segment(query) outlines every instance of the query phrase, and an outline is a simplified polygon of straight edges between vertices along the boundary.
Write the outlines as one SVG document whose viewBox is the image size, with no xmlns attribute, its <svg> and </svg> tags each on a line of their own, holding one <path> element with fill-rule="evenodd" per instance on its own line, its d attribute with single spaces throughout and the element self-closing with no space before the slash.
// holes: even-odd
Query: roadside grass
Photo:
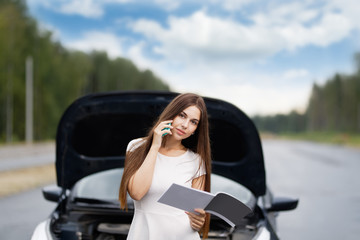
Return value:
<svg viewBox="0 0 360 240">
<path fill-rule="evenodd" d="M 341 145 L 358 148 L 360 148 L 360 134 L 352 133 L 327 132 L 307 132 L 295 133 L 285 132 L 277 134 L 266 132 L 261 132 L 260 135 L 262 139 L 270 138 L 274 138 L 292 140 L 304 140 L 322 143 Z"/>
<path fill-rule="evenodd" d="M 48 184 L 55 183 L 55 168 L 54 164 L 50 164 L 46 165 L 26 168 L 0 172 L 0 198 L 8 196 L 14 194 L 19 193 L 23 191 L 38 187 Z"/>
</svg>

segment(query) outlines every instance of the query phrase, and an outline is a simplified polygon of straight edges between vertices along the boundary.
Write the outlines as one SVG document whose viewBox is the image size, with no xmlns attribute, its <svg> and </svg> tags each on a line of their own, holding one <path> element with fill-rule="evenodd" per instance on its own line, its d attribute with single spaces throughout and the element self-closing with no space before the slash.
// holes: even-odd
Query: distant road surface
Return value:
<svg viewBox="0 0 360 240">
<path fill-rule="evenodd" d="M 298 141 L 264 140 L 263 144 L 268 184 L 276 196 L 286 196 L 300 198 L 297 210 L 280 213 L 278 220 L 278 232 L 281 239 L 286 240 L 317 240 L 321 239 L 332 240 L 344 239 L 349 240 L 359 240 L 360 232 L 360 150 L 338 146 L 327 145 Z M 36 225 L 47 217 L 56 205 L 46 201 L 42 197 L 40 189 L 36 189 L 27 192 L 0 199 L 0 239 L 29 239 Z"/>
<path fill-rule="evenodd" d="M 0 146 L 0 172 L 22 168 L 38 166 L 56 162 L 55 161 L 55 142 L 49 142 L 47 143 L 38 143 L 30 144 L 26 145 L 22 144 L 6 145 Z"/>
<path fill-rule="evenodd" d="M 340 239 L 353 240 L 360 239 L 360 150 L 351 148 L 297 141 L 265 140 L 263 144 L 267 174 L 267 178 L 268 184 L 275 194 L 279 196 L 299 197 L 300 201 L 297 210 L 280 213 L 278 220 L 279 230 L 279 234 L 282 239 L 288 240 L 319 239 L 336 240 Z"/>
</svg>

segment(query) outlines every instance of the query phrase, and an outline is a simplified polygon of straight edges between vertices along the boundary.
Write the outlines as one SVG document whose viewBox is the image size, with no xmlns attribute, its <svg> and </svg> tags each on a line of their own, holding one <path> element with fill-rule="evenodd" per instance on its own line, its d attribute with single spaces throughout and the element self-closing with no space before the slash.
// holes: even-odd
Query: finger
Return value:
<svg viewBox="0 0 360 240">
<path fill-rule="evenodd" d="M 201 215 L 204 215 L 205 217 L 206 213 L 204 209 L 197 208 L 195 209 L 193 210 Z"/>
<path fill-rule="evenodd" d="M 196 229 L 200 229 L 202 226 L 202 225 L 196 222 L 190 221 L 190 224 L 192 228 Z"/>
<path fill-rule="evenodd" d="M 165 127 L 163 126 L 167 125 L 165 126 L 170 126 L 172 125 L 168 125 L 174 121 L 172 120 L 168 120 L 160 122 L 159 126 Z"/>
<path fill-rule="evenodd" d="M 161 130 L 160 131 L 170 130 L 173 129 L 173 126 L 167 125 L 163 125 L 165 126 L 159 126 L 159 127 Z"/>
<path fill-rule="evenodd" d="M 159 133 L 164 130 L 172 129 L 174 127 L 168 124 L 172 122 L 172 120 L 170 120 L 168 121 L 160 122 L 158 126 L 153 130 L 158 133 Z"/>
<path fill-rule="evenodd" d="M 160 131 L 162 135 L 162 137 L 166 136 L 168 134 L 172 135 L 171 129 L 172 131 L 173 127 L 172 125 L 171 127 L 171 124 L 172 120 L 168 120 L 168 121 L 161 122 L 161 124 L 159 124 Z"/>
<path fill-rule="evenodd" d="M 173 122 L 173 120 L 168 120 L 160 122 L 163 123 L 168 124 Z"/>
<path fill-rule="evenodd" d="M 200 228 L 204 225 L 204 221 L 198 221 L 195 220 L 191 221 L 191 223 L 192 225 L 198 227 L 196 228 Z"/>
<path fill-rule="evenodd" d="M 206 216 L 202 216 L 196 213 L 189 212 L 188 215 L 190 217 L 193 219 L 201 220 L 201 219 L 205 217 Z"/>
<path fill-rule="evenodd" d="M 166 129 L 161 131 L 162 135 L 162 137 L 166 136 L 168 134 L 172 135 L 172 134 L 171 130 L 168 130 Z"/>
<path fill-rule="evenodd" d="M 192 229 L 196 231 L 200 231 L 201 228 L 197 226 L 191 225 Z"/>
<path fill-rule="evenodd" d="M 164 120 L 166 121 L 162 121 L 157 125 L 160 126 L 167 125 L 173 122 L 173 120 Z"/>
<path fill-rule="evenodd" d="M 156 128 L 157 131 L 161 131 L 171 129 L 174 127 L 170 125 L 169 126 L 169 122 L 170 121 L 172 122 L 172 120 L 170 120 L 168 121 L 165 121 L 160 123 Z"/>
<path fill-rule="evenodd" d="M 201 217 L 193 213 L 191 213 L 187 212 L 188 215 L 191 223 L 198 224 L 196 225 L 202 227 L 205 221 L 205 216 L 203 217 Z"/>
<path fill-rule="evenodd" d="M 196 231 L 199 231 L 202 227 L 203 226 L 195 223 L 191 223 L 191 227 Z"/>
<path fill-rule="evenodd" d="M 205 218 L 206 214 L 206 212 L 202 209 L 194 209 L 194 212 L 191 213 L 194 217 L 200 219 Z"/>
<path fill-rule="evenodd" d="M 197 213 L 192 212 L 188 212 L 188 215 L 195 219 L 205 219 L 206 214 L 202 214 L 195 212 Z"/>
</svg>

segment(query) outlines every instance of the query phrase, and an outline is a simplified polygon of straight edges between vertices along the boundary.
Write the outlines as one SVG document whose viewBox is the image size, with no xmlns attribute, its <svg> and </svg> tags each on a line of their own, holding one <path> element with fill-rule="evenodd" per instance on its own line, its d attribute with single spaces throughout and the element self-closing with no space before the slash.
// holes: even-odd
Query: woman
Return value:
<svg viewBox="0 0 360 240">
<path fill-rule="evenodd" d="M 174 183 L 210 192 L 211 157 L 207 111 L 203 98 L 195 94 L 187 93 L 178 96 L 167 105 L 147 137 L 131 141 L 128 146 L 123 175 L 119 192 L 119 198 L 122 209 L 127 208 L 126 201 L 127 192 L 134 199 L 135 209 L 134 217 L 128 235 L 128 240 L 149 240 L 168 239 L 189 240 L 200 239 L 198 231 L 206 238 L 209 228 L 210 216 L 202 209 L 194 209 L 196 213 L 186 212 L 157 202 L 163 193 Z"/>
</svg>

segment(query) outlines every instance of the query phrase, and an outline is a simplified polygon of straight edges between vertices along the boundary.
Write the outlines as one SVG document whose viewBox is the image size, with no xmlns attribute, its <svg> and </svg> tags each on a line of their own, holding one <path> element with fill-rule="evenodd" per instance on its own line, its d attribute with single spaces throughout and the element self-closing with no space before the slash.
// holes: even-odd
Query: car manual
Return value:
<svg viewBox="0 0 360 240">
<path fill-rule="evenodd" d="M 253 212 L 252 209 L 242 202 L 234 197 L 226 193 L 220 192 L 214 195 L 210 193 L 192 188 L 187 187 L 173 183 L 168 189 L 160 198 L 158 202 L 190 212 L 194 212 L 194 209 L 197 208 L 203 209 L 207 212 L 215 215 L 219 217 L 228 223 L 232 228 L 241 223 L 242 218 Z"/>
</svg>

